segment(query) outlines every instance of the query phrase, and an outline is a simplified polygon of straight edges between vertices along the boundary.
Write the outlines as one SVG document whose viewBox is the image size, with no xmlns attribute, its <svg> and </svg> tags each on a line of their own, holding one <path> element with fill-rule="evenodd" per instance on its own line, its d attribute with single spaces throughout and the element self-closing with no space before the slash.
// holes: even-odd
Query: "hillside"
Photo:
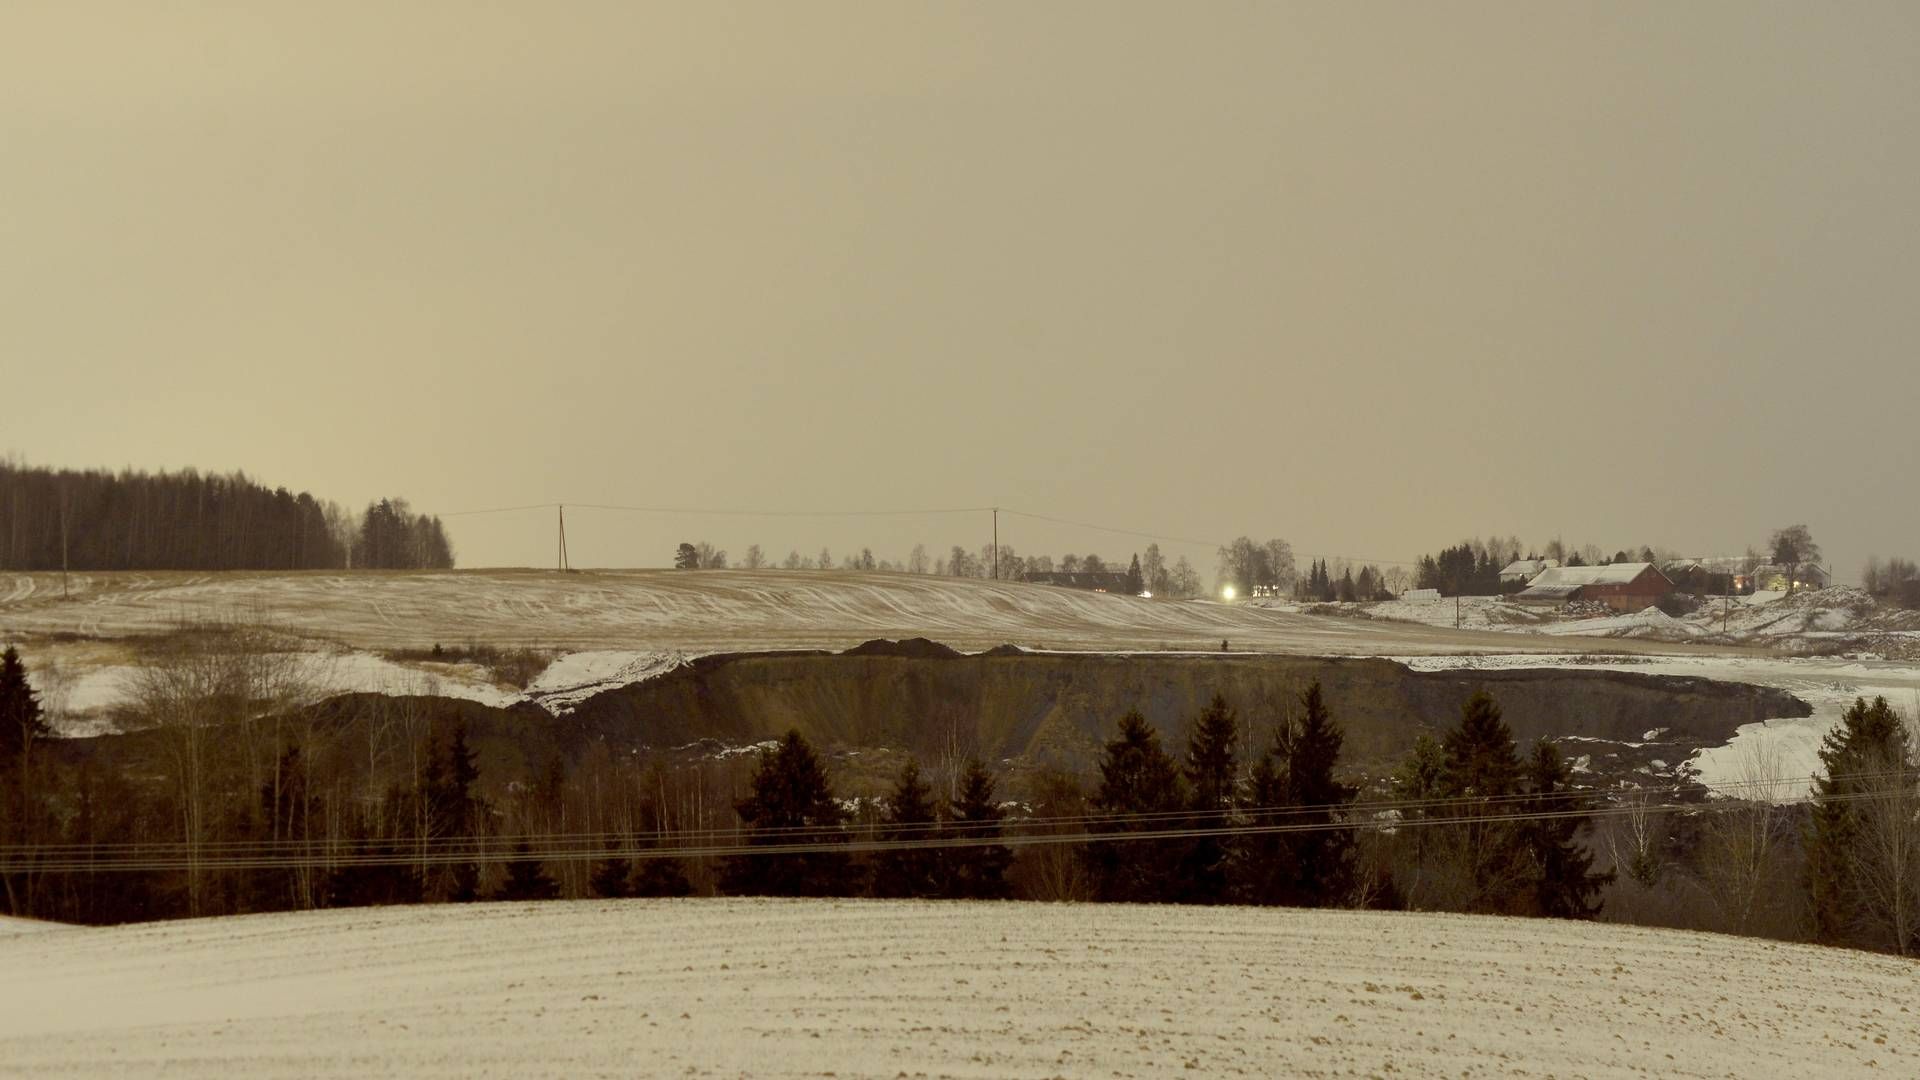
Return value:
<svg viewBox="0 0 1920 1080">
<path fill-rule="evenodd" d="M 1216 1075 L 1899 1076 L 1920 1072 L 1920 1016 L 1906 1010 L 1914 964 L 1896 958 L 1730 937 L 1542 920 L 1236 908 L 695 899 L 342 910 L 0 936 L 0 1056 L 13 1076 L 140 1074 L 277 1077 L 384 1074 L 420 1077 L 647 1075 L 1070 1077 Z"/>
<path fill-rule="evenodd" d="M 1625 614 L 1599 610 L 1566 613 L 1516 604 L 1504 597 L 1476 596 L 1454 600 L 1313 604 L 1290 601 L 1255 601 L 1270 610 L 1452 628 L 1521 634 L 1764 647 L 1800 656 L 1852 654 L 1867 658 L 1920 659 L 1920 612 L 1882 603 L 1859 588 L 1835 587 L 1786 595 L 1764 592 L 1741 597 L 1709 600 L 1689 614 L 1674 618 L 1655 608 Z"/>
<path fill-rule="evenodd" d="M 0 575 L 0 635 L 78 633 L 109 637 L 167 631 L 185 622 L 223 620 L 259 624 L 364 649 L 422 648 L 437 642 L 530 645 L 571 650 L 610 647 L 698 652 L 796 648 L 845 648 L 873 638 L 931 637 L 969 652 L 1005 643 L 1064 650 L 1169 649 L 1217 651 L 1223 638 L 1235 649 L 1322 655 L 1409 655 L 1488 651 L 1566 651 L 1567 643 L 1385 621 L 1335 620 L 1238 604 L 1153 600 L 1018 583 L 915 575 L 812 571 L 596 571 L 477 570 L 441 572 L 72 574 L 65 601 L 59 575 Z M 1625 641 L 1606 646 L 1621 652 L 1672 652 L 1675 648 Z"/>
<path fill-rule="evenodd" d="M 1090 772 L 1119 715 L 1137 708 L 1173 746 L 1185 746 L 1191 721 L 1217 693 L 1245 723 L 1249 745 L 1265 745 L 1280 714 L 1309 682 L 1321 684 L 1344 729 L 1343 766 L 1373 776 L 1392 769 L 1421 731 L 1443 730 L 1458 720 L 1461 704 L 1478 688 L 1493 692 L 1522 746 L 1540 737 L 1578 740 L 1593 762 L 1596 783 L 1668 775 L 1697 750 L 1724 744 L 1743 723 L 1808 715 L 1806 703 L 1772 688 L 1647 674 L 1613 665 L 1570 666 L 1562 669 L 1446 669 L 1417 673 L 1389 660 L 1245 655 L 826 655 L 790 654 L 713 656 L 585 698 L 567 714 L 571 726 L 619 745 L 681 746 L 705 738 L 736 746 L 771 739 L 793 726 L 821 745 L 871 751 L 904 750 L 934 761 L 950 742 L 1008 767 L 1054 764 Z"/>
</svg>

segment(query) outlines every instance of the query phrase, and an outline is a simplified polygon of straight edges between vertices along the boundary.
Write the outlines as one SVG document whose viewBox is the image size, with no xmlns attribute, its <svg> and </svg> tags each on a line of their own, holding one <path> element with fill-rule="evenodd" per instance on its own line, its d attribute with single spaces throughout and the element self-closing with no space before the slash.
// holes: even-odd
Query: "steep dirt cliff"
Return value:
<svg viewBox="0 0 1920 1080">
<path fill-rule="evenodd" d="M 1123 712 L 1137 707 L 1174 747 L 1183 744 L 1189 722 L 1217 692 L 1238 710 L 1259 747 L 1308 684 L 1318 679 L 1345 732 L 1349 767 L 1377 767 L 1403 754 L 1419 732 L 1450 726 L 1468 694 L 1484 688 L 1498 700 L 1517 739 L 1578 736 L 1617 742 L 1638 741 L 1654 728 L 1679 748 L 1723 743 L 1739 725 L 1767 718 L 1809 715 L 1809 706 L 1785 692 L 1749 685 L 1601 670 L 1512 670 L 1421 673 L 1387 660 L 1244 655 L 945 654 L 921 646 L 842 653 L 739 654 L 707 657 L 677 672 L 588 698 L 570 717 L 587 735 L 636 746 L 673 747 L 708 738 L 735 745 L 770 739 L 793 727 L 827 748 L 891 747 L 933 758 L 954 745 L 988 760 L 1087 768 Z"/>
</svg>

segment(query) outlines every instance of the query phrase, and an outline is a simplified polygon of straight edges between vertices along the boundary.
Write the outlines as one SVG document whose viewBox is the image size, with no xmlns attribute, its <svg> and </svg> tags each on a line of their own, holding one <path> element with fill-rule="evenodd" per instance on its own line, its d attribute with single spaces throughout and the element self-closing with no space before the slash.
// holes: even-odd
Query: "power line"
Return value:
<svg viewBox="0 0 1920 1080">
<path fill-rule="evenodd" d="M 1702 789 L 1696 781 L 1609 789 L 1569 788 L 1546 794 L 1522 792 L 1495 796 L 1434 796 L 1422 798 L 1387 797 L 1368 800 L 1293 806 L 1224 808 L 1217 810 L 1122 811 L 1045 816 L 1025 816 L 1011 820 L 1022 827 L 1060 827 L 1074 825 L 1109 825 L 1333 813 L 1407 812 L 1607 798 L 1682 795 Z M 1723 794 L 1730 789 L 1766 793 L 1807 782 L 1810 777 L 1796 775 L 1747 778 L 1720 783 L 1712 789 Z M 178 847 L 182 840 L 118 845 L 4 845 L 0 851 L 116 850 Z M 648 830 L 630 830 L 616 833 L 546 833 L 504 834 L 487 839 L 491 842 L 540 842 L 572 837 L 632 836 Z M 977 827 L 983 823 L 949 821 L 899 824 L 860 823 L 849 827 L 857 831 L 889 830 L 904 831 Z M 202 850 L 230 847 L 259 848 L 308 844 L 305 840 L 204 841 L 195 846 Z M 1892 770 L 1841 774 L 1841 779 L 1850 782 L 1916 777 L 1914 770 Z M 736 835 L 738 829 L 728 828 L 673 830 L 677 838 Z M 758 829 L 758 835 L 818 832 L 820 827 L 803 825 Z M 418 839 L 400 839 L 364 842 L 414 844 Z"/>
<path fill-rule="evenodd" d="M 1576 819 L 1585 820 L 1664 811 L 1724 812 L 1745 807 L 1726 803 L 1605 807 L 1496 814 L 1353 821 L 1257 823 L 1073 833 L 1018 832 L 976 836 L 936 836 L 904 840 L 860 839 L 831 829 L 815 828 L 810 835 L 837 839 L 798 840 L 771 844 L 747 842 L 668 847 L 621 844 L 633 834 L 577 834 L 582 844 L 523 850 L 517 842 L 498 837 L 466 847 L 412 840 L 413 849 L 379 853 L 368 851 L 311 851 L 306 854 L 220 854 L 205 856 L 188 851 L 170 856 L 139 859 L 83 859 L 17 860 L 0 856 L 0 872 L 72 873 L 252 870 L 360 866 L 440 866 L 471 862 L 578 862 L 604 859 L 695 858 L 928 850 L 994 846 L 1019 847 L 1129 842 L 1360 830 L 1382 832 L 1410 828 L 1521 823 Z M 1855 801 L 1884 796 L 1864 793 L 1836 796 L 1834 801 Z"/>
<path fill-rule="evenodd" d="M 765 510 L 630 506 L 626 505 L 569 503 L 576 508 L 608 511 L 690 516 L 787 517 L 894 517 L 950 515 L 992 512 L 992 507 L 935 508 L 891 510 Z"/>
<path fill-rule="evenodd" d="M 929 517 L 968 514 L 992 514 L 997 512 L 1032 520 L 1128 537 L 1188 546 L 1218 549 L 1231 546 L 1231 541 L 1200 539 L 1144 530 L 1117 527 L 1005 507 L 983 506 L 905 509 L 787 510 L 610 504 L 567 503 L 577 509 L 676 516 L 799 518 Z M 1302 557 L 1365 565 L 1418 566 L 1418 561 L 1385 559 L 1339 554 L 1302 551 L 1298 553 Z M 509 507 L 455 511 L 438 516 L 451 517 L 511 513 L 559 507 L 558 502 Z"/>
<path fill-rule="evenodd" d="M 1014 516 L 1131 537 L 1203 547 L 1222 547 L 1227 545 L 1219 541 L 1194 539 L 1101 525 L 1002 507 L 1002 512 Z"/>
<path fill-rule="evenodd" d="M 740 842 L 740 829 L 690 830 L 656 835 L 675 845 L 636 845 L 646 831 L 355 841 L 355 850 L 325 850 L 326 841 L 246 841 L 192 845 L 184 842 L 125 845 L 17 845 L 0 847 L 0 872 L 108 872 L 269 869 L 303 867 L 443 865 L 482 860 L 493 862 L 538 861 L 572 862 L 612 858 L 706 857 L 941 849 L 1000 845 L 1012 847 L 1354 830 L 1390 831 L 1402 828 L 1590 819 L 1664 812 L 1722 812 L 1748 809 L 1753 802 L 1632 804 L 1562 809 L 1526 809 L 1543 802 L 1598 799 L 1606 794 L 1644 795 L 1685 790 L 1681 784 L 1604 793 L 1581 789 L 1494 797 L 1457 797 L 1197 812 L 1122 813 L 976 822 L 930 822 L 913 826 L 865 824 L 850 829 L 812 826 L 752 831 L 750 837 L 793 837 L 786 842 Z M 1839 793 L 1825 800 L 1836 803 L 1914 796 L 1905 791 Z M 1770 777 L 1736 781 L 1724 786 L 1774 787 L 1806 778 Z M 1430 814 L 1432 810 L 1479 809 L 1497 805 L 1519 805 L 1517 812 Z M 1847 775 L 1852 780 L 1892 777 L 1912 781 L 1911 769 Z M 1346 814 L 1349 820 L 1277 821 L 1273 818 Z M 1079 832 L 1003 832 L 999 829 L 1074 828 Z M 918 838 L 885 839 L 879 833 L 925 832 Z M 1138 824 L 1151 827 L 1121 831 L 1112 827 Z M 1391 819 L 1368 810 L 1398 810 Z M 1195 825 L 1194 821 L 1219 820 L 1215 826 Z"/>
<path fill-rule="evenodd" d="M 518 506 L 476 509 L 449 512 L 437 515 L 443 518 L 451 517 L 498 514 L 550 509 L 560 505 L 556 503 L 541 503 Z"/>
</svg>

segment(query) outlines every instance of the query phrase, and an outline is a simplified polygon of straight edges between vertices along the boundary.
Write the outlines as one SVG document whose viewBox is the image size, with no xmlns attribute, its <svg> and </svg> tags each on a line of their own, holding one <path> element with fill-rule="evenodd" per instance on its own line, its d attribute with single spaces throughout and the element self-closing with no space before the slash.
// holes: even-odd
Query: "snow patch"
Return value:
<svg viewBox="0 0 1920 1080">
<path fill-rule="evenodd" d="M 648 652 L 596 650 L 571 653 L 557 659 L 530 683 L 525 697 L 556 716 L 566 715 L 587 699 L 599 693 L 651 679 L 688 665 L 692 658 L 678 651 Z"/>
<path fill-rule="evenodd" d="M 1672 640 L 1704 636 L 1708 631 L 1670 616 L 1656 607 L 1651 606 L 1635 613 L 1606 617 L 1577 619 L 1537 626 L 1537 632 L 1549 635 L 1568 635 L 1641 638 Z"/>
<path fill-rule="evenodd" d="M 1823 738 L 1835 725 L 1836 717 L 1817 714 L 1813 717 L 1775 719 L 1741 726 L 1726 745 L 1699 750 L 1687 764 L 1690 772 L 1703 785 L 1725 796 L 1782 803 L 1797 802 L 1810 798 L 1812 779 L 1823 771 L 1818 753 Z"/>
</svg>

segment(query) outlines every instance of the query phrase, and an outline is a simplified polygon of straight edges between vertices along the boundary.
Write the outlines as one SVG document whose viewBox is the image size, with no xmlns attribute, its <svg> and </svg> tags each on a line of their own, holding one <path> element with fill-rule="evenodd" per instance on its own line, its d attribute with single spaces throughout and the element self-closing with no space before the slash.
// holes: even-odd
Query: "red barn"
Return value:
<svg viewBox="0 0 1920 1080">
<path fill-rule="evenodd" d="M 1602 602 L 1617 611 L 1627 612 L 1638 611 L 1655 604 L 1674 589 L 1673 583 L 1654 564 L 1641 562 L 1587 567 L 1559 567 L 1546 570 L 1531 580 L 1527 588 L 1511 598 L 1514 602 L 1558 607 L 1575 600 Z"/>
</svg>

